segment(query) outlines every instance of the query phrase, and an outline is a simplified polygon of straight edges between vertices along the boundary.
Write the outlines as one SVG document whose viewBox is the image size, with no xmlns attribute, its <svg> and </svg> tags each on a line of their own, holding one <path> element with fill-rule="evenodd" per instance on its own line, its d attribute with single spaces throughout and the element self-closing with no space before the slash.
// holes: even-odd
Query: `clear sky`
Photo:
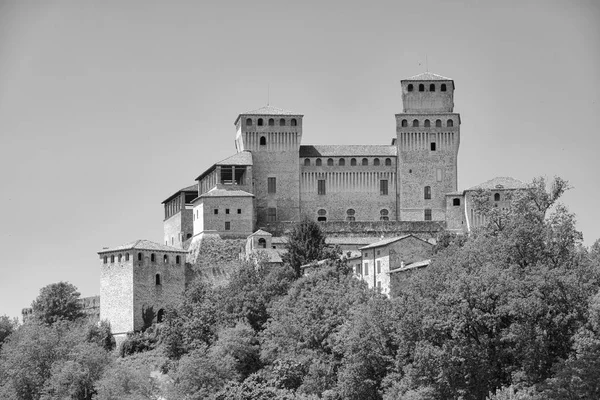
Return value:
<svg viewBox="0 0 600 400">
<path fill-rule="evenodd" d="M 143 238 L 162 242 L 162 201 L 178 189 L 190 185 L 207 167 L 235 152 L 233 123 L 239 113 L 266 105 L 269 86 L 271 105 L 304 114 L 304 144 L 389 144 L 395 135 L 395 113 L 402 112 L 400 80 L 427 70 L 455 80 L 455 111 L 461 113 L 461 146 L 459 154 L 459 189 L 465 189 L 497 176 L 511 176 L 528 182 L 535 176 L 562 176 L 574 186 L 563 200 L 576 215 L 587 246 L 600 236 L 599 131 L 600 121 L 600 1 L 532 1 L 242 1 L 183 1 L 0 0 L 0 255 L 0 314 L 19 315 L 47 284 L 64 280 L 75 284 L 84 296 L 99 294 L 99 250 Z"/>
</svg>

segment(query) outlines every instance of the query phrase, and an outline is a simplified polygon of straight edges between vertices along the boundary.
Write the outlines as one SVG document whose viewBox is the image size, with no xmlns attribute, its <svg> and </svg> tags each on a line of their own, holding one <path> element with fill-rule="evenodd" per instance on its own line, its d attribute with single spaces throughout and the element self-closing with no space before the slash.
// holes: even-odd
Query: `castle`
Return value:
<svg viewBox="0 0 600 400">
<path fill-rule="evenodd" d="M 282 247 L 286 230 L 304 217 L 321 222 L 331 243 L 340 245 L 344 250 L 368 249 L 383 236 L 390 237 L 408 234 L 425 242 L 442 229 L 464 233 L 485 222 L 473 207 L 471 196 L 477 188 L 491 189 L 497 205 L 504 206 L 506 192 L 524 187 L 521 182 L 510 178 L 496 178 L 474 188 L 458 191 L 457 174 L 461 118 L 454 110 L 454 80 L 428 72 L 401 80 L 403 111 L 396 115 L 396 133 L 389 145 L 302 145 L 303 115 L 268 106 L 240 114 L 235 120 L 235 154 L 215 164 L 197 176 L 196 183 L 174 193 L 164 200 L 164 244 L 140 240 L 121 246 L 100 250 L 101 266 L 100 318 L 109 320 L 116 337 L 144 326 L 143 314 L 150 308 L 156 312 L 156 321 L 162 321 L 165 304 L 176 301 L 190 279 L 189 266 L 199 265 L 209 239 L 216 243 L 224 242 L 223 252 L 232 247 L 247 253 L 261 248 L 271 253 L 270 259 L 275 262 Z M 360 255 L 357 267 L 363 273 L 373 267 L 369 286 L 380 285 L 374 269 L 380 266 L 373 249 L 371 265 Z M 388 241 L 381 245 L 383 250 L 411 242 L 407 239 Z M 399 252 L 393 249 L 387 253 L 387 264 Z M 215 266 L 207 265 L 198 267 L 196 273 Z M 415 266 L 427 265 L 414 256 Z M 416 241 L 416 248 L 424 247 Z"/>
</svg>

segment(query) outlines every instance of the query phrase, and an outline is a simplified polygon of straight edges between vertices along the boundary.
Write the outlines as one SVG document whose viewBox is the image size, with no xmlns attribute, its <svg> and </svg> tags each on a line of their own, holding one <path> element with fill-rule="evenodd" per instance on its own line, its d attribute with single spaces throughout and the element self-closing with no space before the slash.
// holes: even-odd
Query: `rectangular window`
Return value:
<svg viewBox="0 0 600 400">
<path fill-rule="evenodd" d="M 431 221 L 432 219 L 432 210 L 430 209 L 425 209 L 424 212 L 424 220 L 427 221 Z"/>
<path fill-rule="evenodd" d="M 242 210 L 241 209 L 237 209 L 237 214 L 241 214 L 242 212 Z"/>
<path fill-rule="evenodd" d="M 230 212 L 229 208 L 228 210 L 227 208 L 225 211 L 225 214 L 229 214 Z"/>
<path fill-rule="evenodd" d="M 424 199 L 431 199 L 431 188 L 430 186 L 426 186 L 424 189 Z"/>
<path fill-rule="evenodd" d="M 364 263 L 364 275 L 368 275 L 368 263 Z"/>
<path fill-rule="evenodd" d="M 361 275 L 361 264 L 357 264 L 356 267 L 356 274 Z"/>
<path fill-rule="evenodd" d="M 230 230 L 231 226 L 229 221 L 225 222 L 225 230 Z"/>
<path fill-rule="evenodd" d="M 436 151 L 436 144 L 435 142 L 431 142 L 430 145 L 430 150 L 432 151 Z"/>
<path fill-rule="evenodd" d="M 326 193 L 326 191 L 325 180 L 318 180 L 318 195 L 325 195 Z"/>
<path fill-rule="evenodd" d="M 268 177 L 268 193 L 276 193 L 276 178 L 274 177 Z"/>
<path fill-rule="evenodd" d="M 381 273 L 381 261 L 378 260 L 377 263 L 377 273 Z"/>
<path fill-rule="evenodd" d="M 269 207 L 268 209 L 267 207 L 267 222 L 273 222 L 277 221 L 277 209 L 273 207 Z"/>
<path fill-rule="evenodd" d="M 380 180 L 380 195 L 388 195 L 388 180 Z"/>
<path fill-rule="evenodd" d="M 443 172 L 441 168 L 438 168 L 436 171 L 436 178 L 437 182 L 441 182 L 443 177 Z"/>
<path fill-rule="evenodd" d="M 218 209 L 214 209 L 214 214 L 217 215 L 218 213 Z"/>
</svg>

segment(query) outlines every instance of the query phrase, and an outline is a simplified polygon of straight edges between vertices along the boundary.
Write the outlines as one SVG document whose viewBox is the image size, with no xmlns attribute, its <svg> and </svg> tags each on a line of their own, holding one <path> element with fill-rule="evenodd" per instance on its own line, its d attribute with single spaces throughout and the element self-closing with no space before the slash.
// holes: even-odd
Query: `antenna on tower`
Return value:
<svg viewBox="0 0 600 400">
<path fill-rule="evenodd" d="M 426 53 L 426 72 L 430 72 L 428 70 L 428 57 Z"/>
</svg>

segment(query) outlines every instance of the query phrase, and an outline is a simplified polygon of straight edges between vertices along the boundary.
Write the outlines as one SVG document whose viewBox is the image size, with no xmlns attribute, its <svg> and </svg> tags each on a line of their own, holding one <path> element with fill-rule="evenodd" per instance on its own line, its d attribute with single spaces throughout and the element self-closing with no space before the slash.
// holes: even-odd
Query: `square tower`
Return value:
<svg viewBox="0 0 600 400">
<path fill-rule="evenodd" d="M 460 140 L 460 115 L 453 112 L 454 103 L 453 94 L 455 86 L 452 79 L 430 73 L 423 73 L 401 81 L 403 105 L 403 113 L 396 114 L 397 137 L 396 141 L 398 158 L 398 183 L 397 188 L 398 220 L 413 221 L 444 221 L 446 209 L 446 194 L 457 190 L 457 158 Z"/>
</svg>

